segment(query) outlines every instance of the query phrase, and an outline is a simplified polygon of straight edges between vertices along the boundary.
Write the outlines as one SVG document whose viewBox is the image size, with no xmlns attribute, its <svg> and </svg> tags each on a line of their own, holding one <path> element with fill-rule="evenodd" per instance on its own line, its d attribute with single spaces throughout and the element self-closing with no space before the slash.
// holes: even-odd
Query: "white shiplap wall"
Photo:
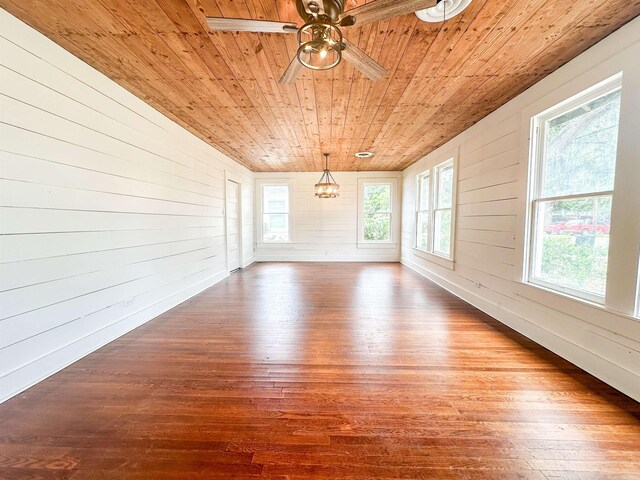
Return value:
<svg viewBox="0 0 640 480">
<path fill-rule="evenodd" d="M 218 152 L 40 34 L 0 9 L 0 348 L 0 402 L 226 277 L 225 231 L 223 218 L 225 175 L 242 183 L 243 233 L 243 263 L 253 262 L 253 173 Z"/>
<path fill-rule="evenodd" d="M 640 195 L 637 188 L 640 183 L 640 148 L 638 108 L 640 100 L 640 19 L 637 19 L 572 61 L 404 172 L 403 187 L 403 225 L 402 262 L 517 330 L 636 399 L 640 400 L 640 321 L 628 315 L 615 313 L 527 285 L 522 282 L 530 120 L 532 116 L 619 72 L 624 70 L 619 156 L 619 170 L 624 164 L 625 174 L 616 179 L 616 188 L 624 189 L 624 201 L 614 205 L 613 222 L 619 226 L 617 236 L 620 246 L 628 239 L 633 239 L 619 250 L 635 252 L 635 263 L 618 261 L 618 252 L 613 252 L 609 262 L 619 262 L 615 268 L 629 269 L 624 277 L 629 284 L 613 290 L 629 291 L 637 273 L 637 256 L 640 225 Z M 456 243 L 453 270 L 415 250 L 415 214 L 416 176 L 430 166 L 456 153 L 458 157 Z"/>
<path fill-rule="evenodd" d="M 340 184 L 341 196 L 335 199 L 319 199 L 315 197 L 314 187 L 320 178 L 321 172 L 312 173 L 254 173 L 257 185 L 263 180 L 267 181 L 288 182 L 291 186 L 292 243 L 286 244 L 261 244 L 257 238 L 255 261 L 371 261 L 398 262 L 400 257 L 400 233 L 401 197 L 400 190 L 401 172 L 333 172 L 335 179 Z M 375 248 L 358 246 L 358 179 L 397 179 L 396 204 L 394 213 L 396 222 L 393 234 L 393 243 Z M 260 221 L 260 203 L 256 203 L 256 221 Z M 256 201 L 260 202 L 260 188 L 256 192 Z"/>
</svg>

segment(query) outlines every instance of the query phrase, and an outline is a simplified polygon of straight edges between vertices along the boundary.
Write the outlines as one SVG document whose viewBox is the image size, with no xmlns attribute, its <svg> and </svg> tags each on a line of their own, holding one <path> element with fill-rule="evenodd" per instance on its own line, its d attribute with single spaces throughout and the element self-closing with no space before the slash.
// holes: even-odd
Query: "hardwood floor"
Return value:
<svg viewBox="0 0 640 480">
<path fill-rule="evenodd" d="M 398 264 L 258 264 L 234 276 L 62 371 L 0 407 L 0 479 L 309 479 L 623 479 L 640 478 L 640 405 L 507 328 Z"/>
</svg>

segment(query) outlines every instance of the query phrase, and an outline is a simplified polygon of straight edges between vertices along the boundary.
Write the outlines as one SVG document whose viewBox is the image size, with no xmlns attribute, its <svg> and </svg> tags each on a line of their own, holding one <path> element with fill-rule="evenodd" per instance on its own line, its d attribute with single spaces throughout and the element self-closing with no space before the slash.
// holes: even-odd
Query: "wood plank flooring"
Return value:
<svg viewBox="0 0 640 480">
<path fill-rule="evenodd" d="M 256 264 L 80 361 L 0 406 L 0 478 L 5 479 L 347 479 L 640 479 L 640 405 L 483 314 L 399 264 L 272 264 Z"/>
</svg>

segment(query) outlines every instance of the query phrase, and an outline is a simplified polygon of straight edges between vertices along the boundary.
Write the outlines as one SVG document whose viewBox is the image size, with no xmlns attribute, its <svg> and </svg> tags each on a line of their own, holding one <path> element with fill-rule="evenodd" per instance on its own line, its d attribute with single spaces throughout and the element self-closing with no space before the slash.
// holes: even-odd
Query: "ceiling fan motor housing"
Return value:
<svg viewBox="0 0 640 480">
<path fill-rule="evenodd" d="M 344 12 L 344 0 L 307 0 L 306 3 L 310 8 L 313 8 L 313 4 L 320 5 L 324 8 L 324 14 L 330 18 L 332 23 L 337 23 L 339 20 L 339 16 Z M 314 16 L 308 12 L 305 6 L 305 2 L 302 0 L 297 0 L 296 4 L 298 12 L 305 22 L 308 23 L 314 20 Z"/>
</svg>

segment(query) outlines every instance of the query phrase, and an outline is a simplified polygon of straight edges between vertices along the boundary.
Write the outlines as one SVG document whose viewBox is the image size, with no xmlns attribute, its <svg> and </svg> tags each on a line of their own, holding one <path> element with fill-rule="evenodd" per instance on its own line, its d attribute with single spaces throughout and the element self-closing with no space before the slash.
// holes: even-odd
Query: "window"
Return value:
<svg viewBox="0 0 640 480">
<path fill-rule="evenodd" d="M 616 160 L 621 93 L 620 81 L 616 80 L 591 92 L 579 96 L 534 118 L 533 123 L 537 139 L 532 154 L 531 221 L 528 280 L 532 283 L 594 302 L 603 303 L 606 289 L 612 201 Z"/>
<path fill-rule="evenodd" d="M 394 177 L 378 178 L 358 178 L 358 229 L 357 244 L 358 248 L 397 248 L 398 244 L 396 239 L 399 229 L 400 216 L 395 213 L 399 200 L 397 196 L 398 188 L 398 179 Z"/>
<path fill-rule="evenodd" d="M 451 258 L 452 252 L 453 193 L 454 187 L 454 162 L 451 158 L 417 177 L 416 226 L 416 248 L 420 250 L 438 255 L 447 258 Z"/>
<path fill-rule="evenodd" d="M 263 185 L 262 191 L 263 221 L 262 237 L 264 242 L 270 243 L 285 242 L 290 241 L 289 226 L 289 185 Z"/>
<path fill-rule="evenodd" d="M 430 205 L 429 194 L 430 196 L 430 174 L 427 172 L 417 176 L 417 193 L 418 191 L 416 222 L 417 234 L 416 247 L 427 252 L 428 247 L 429 229 Z"/>
<path fill-rule="evenodd" d="M 365 183 L 363 191 L 363 240 L 366 242 L 391 242 L 392 234 L 392 185 L 389 183 Z"/>
<path fill-rule="evenodd" d="M 449 161 L 437 167 L 436 168 L 436 188 L 434 194 L 435 199 L 434 206 L 434 231 L 433 252 L 449 258 L 451 251 L 452 202 L 453 186 L 453 162 Z"/>
</svg>

